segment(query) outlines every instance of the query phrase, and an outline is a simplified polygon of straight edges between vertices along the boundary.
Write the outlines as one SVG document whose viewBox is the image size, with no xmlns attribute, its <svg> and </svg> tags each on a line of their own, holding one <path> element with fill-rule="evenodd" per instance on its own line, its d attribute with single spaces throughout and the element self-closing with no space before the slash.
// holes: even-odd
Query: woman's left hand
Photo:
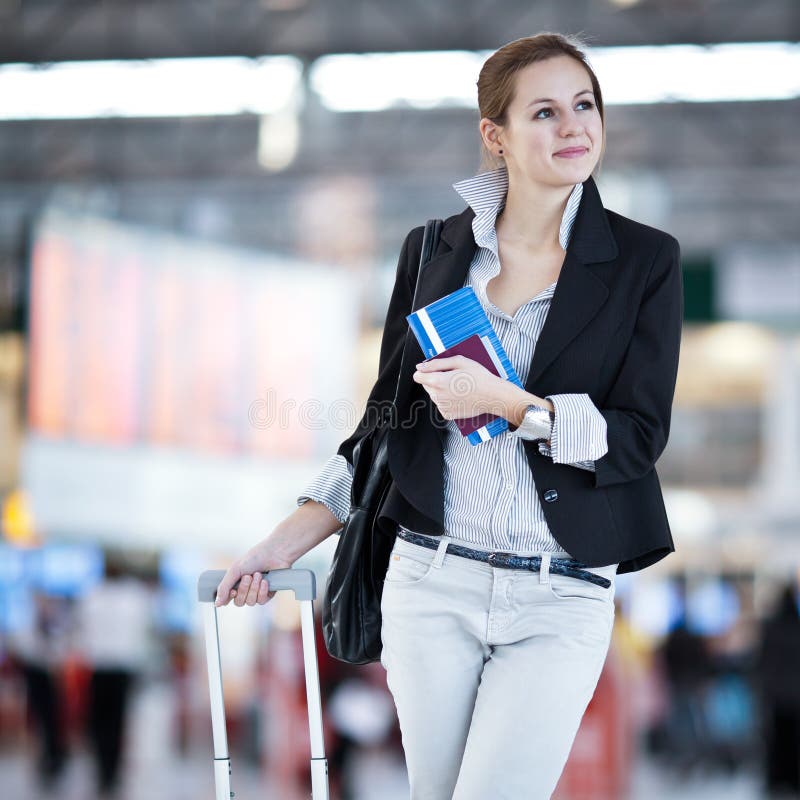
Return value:
<svg viewBox="0 0 800 800">
<path fill-rule="evenodd" d="M 504 399 L 508 390 L 509 382 L 491 372 L 478 362 L 461 355 L 448 357 L 436 358 L 416 365 L 417 369 L 412 376 L 415 381 L 421 384 L 436 405 L 443 417 L 448 420 L 468 418 L 489 412 L 504 417 L 505 405 Z"/>
</svg>

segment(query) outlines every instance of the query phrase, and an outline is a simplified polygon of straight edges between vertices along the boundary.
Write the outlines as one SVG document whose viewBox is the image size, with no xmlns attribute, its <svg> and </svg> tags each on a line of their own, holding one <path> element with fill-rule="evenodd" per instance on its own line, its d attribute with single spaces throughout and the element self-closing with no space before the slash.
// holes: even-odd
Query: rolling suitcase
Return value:
<svg viewBox="0 0 800 800">
<path fill-rule="evenodd" d="M 328 771 L 324 748 L 319 677 L 314 629 L 313 602 L 316 596 L 316 584 L 314 572 L 306 569 L 280 569 L 262 573 L 268 580 L 270 591 L 292 590 L 300 603 L 307 700 L 311 745 L 312 800 L 328 800 Z M 210 570 L 202 573 L 198 580 L 198 600 L 203 606 L 203 611 L 213 735 L 216 800 L 230 800 L 234 795 L 230 789 L 231 770 L 228 749 L 222 686 L 217 610 L 214 603 L 218 586 L 225 574 L 224 570 Z"/>
</svg>

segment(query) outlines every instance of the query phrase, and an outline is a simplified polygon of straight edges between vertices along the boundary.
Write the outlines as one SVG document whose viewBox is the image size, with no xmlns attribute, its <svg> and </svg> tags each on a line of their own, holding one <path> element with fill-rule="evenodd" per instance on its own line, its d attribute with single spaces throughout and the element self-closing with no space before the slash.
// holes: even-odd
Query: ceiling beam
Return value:
<svg viewBox="0 0 800 800">
<path fill-rule="evenodd" d="M 234 55 L 249 56 L 292 53 L 308 61 L 328 53 L 495 49 L 507 41 L 545 29 L 584 34 L 590 46 L 622 46 L 679 43 L 710 44 L 718 42 L 792 40 L 800 39 L 800 5 L 794 0 L 681 0 L 649 0 L 625 8 L 583 0 L 566 3 L 559 0 L 508 0 L 499 14 L 496 5 L 480 0 L 441 0 L 398 3 L 393 0 L 326 0 L 320 3 L 309 0 L 127 0 L 0 0 L 0 63 Z"/>
</svg>

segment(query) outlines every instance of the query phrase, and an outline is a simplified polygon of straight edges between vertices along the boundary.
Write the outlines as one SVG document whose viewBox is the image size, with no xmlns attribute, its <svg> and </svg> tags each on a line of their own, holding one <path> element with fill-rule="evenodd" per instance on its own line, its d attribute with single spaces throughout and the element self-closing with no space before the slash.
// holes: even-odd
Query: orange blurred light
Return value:
<svg viewBox="0 0 800 800">
<path fill-rule="evenodd" d="M 2 531 L 6 540 L 17 546 L 37 546 L 39 542 L 35 532 L 33 518 L 28 500 L 22 491 L 18 489 L 9 493 L 3 502 L 2 511 Z"/>
</svg>

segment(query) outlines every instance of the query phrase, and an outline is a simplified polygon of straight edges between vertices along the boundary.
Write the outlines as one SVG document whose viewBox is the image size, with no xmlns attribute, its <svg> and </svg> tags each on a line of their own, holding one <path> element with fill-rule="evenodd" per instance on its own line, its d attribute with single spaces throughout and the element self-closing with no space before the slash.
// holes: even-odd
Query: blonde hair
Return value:
<svg viewBox="0 0 800 800">
<path fill-rule="evenodd" d="M 535 35 L 517 39 L 503 46 L 490 56 L 482 66 L 477 83 L 480 119 L 487 118 L 498 125 L 506 126 L 508 121 L 507 112 L 515 96 L 517 72 L 531 64 L 541 62 L 554 57 L 566 55 L 580 63 L 588 73 L 603 126 L 603 138 L 600 158 L 597 165 L 599 170 L 605 150 L 605 122 L 603 101 L 599 82 L 582 48 L 586 45 L 577 35 L 567 35 L 549 32 L 541 32 Z M 503 163 L 503 159 L 493 155 L 481 141 L 481 171 L 495 169 Z"/>
</svg>

